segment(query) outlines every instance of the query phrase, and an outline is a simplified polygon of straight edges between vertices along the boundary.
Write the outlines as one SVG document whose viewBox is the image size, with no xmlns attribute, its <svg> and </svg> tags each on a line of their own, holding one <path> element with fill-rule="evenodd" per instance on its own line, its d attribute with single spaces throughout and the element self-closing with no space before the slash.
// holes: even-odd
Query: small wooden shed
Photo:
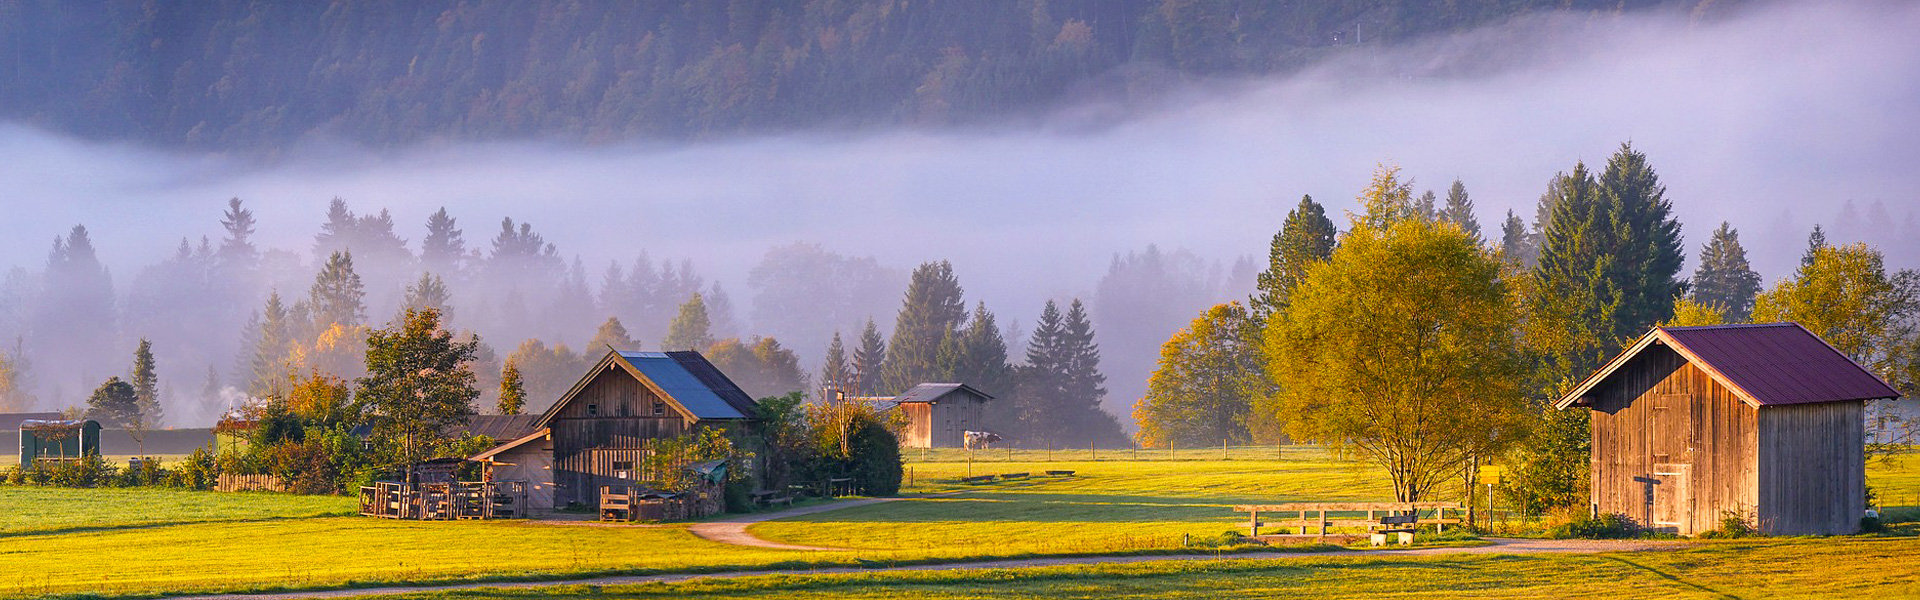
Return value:
<svg viewBox="0 0 1920 600">
<path fill-rule="evenodd" d="M 1654 328 L 1557 402 L 1557 408 L 1592 407 L 1591 500 L 1597 512 L 1625 514 L 1648 527 L 1689 535 L 1714 529 L 1726 514 L 1743 515 L 1768 534 L 1848 534 L 1857 531 L 1864 508 L 1864 402 L 1899 397 L 1893 387 L 1796 323 Z"/>
<path fill-rule="evenodd" d="M 98 455 L 100 451 L 101 424 L 93 420 L 49 420 L 30 419 L 19 422 L 19 465 L 30 466 L 36 461 L 77 459 L 89 454 Z"/>
<path fill-rule="evenodd" d="M 964 448 L 964 432 L 983 430 L 986 405 L 993 397 L 962 383 L 923 383 L 892 399 L 907 418 L 908 424 L 901 441 L 904 448 Z"/>
</svg>

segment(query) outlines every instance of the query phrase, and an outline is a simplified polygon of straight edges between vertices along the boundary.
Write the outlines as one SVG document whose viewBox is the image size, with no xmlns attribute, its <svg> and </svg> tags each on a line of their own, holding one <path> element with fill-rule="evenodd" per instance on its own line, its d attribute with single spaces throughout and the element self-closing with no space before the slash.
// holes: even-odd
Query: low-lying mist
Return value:
<svg viewBox="0 0 1920 600">
<path fill-rule="evenodd" d="M 1755 267 L 1769 283 L 1789 274 L 1814 223 L 1824 224 L 1832 242 L 1869 241 L 1887 252 L 1891 266 L 1916 266 L 1916 165 L 1920 152 L 1920 4 L 1822 3 L 1753 8 L 1705 22 L 1684 14 L 1547 15 L 1394 48 L 1354 47 L 1306 73 L 1268 80 L 1194 82 L 1149 107 L 1122 107 L 1089 97 L 1049 115 L 980 129 L 823 132 L 677 145 L 644 142 L 594 147 L 540 142 L 441 143 L 402 149 L 372 149 L 316 138 L 275 158 L 202 155 L 72 139 L 20 126 L 0 126 L 0 193 L 10 214 L 0 222 L 0 265 L 43 270 L 52 238 L 84 223 L 123 297 L 134 275 L 172 253 L 182 237 L 221 239 L 220 213 L 229 197 L 243 198 L 259 220 L 256 245 L 298 253 L 309 273 L 318 265 L 311 249 L 330 199 L 345 198 L 362 215 L 386 209 L 416 252 L 427 216 L 442 206 L 459 219 L 469 246 L 484 249 L 503 217 L 533 224 L 569 263 L 578 256 L 594 286 L 611 260 L 626 263 L 642 252 L 691 264 L 732 293 L 742 334 L 791 332 L 808 314 L 777 323 L 754 320 L 747 274 L 771 248 L 804 241 L 902 273 L 921 261 L 951 259 L 968 296 L 1024 329 L 1048 298 L 1088 299 L 1103 340 L 1112 409 L 1123 416 L 1143 388 L 1161 341 L 1209 303 L 1246 296 L 1252 280 L 1232 267 L 1245 256 L 1264 258 L 1268 240 L 1303 193 L 1343 213 L 1378 162 L 1397 164 L 1425 190 L 1464 180 L 1490 238 L 1509 209 L 1529 220 L 1550 176 L 1583 160 L 1598 163 L 1625 141 L 1646 153 L 1664 181 L 1692 253 L 1722 220 L 1739 229 Z M 87 370 L 36 362 L 41 407 L 75 406 L 104 376 L 120 373 L 142 331 L 123 330 Z M 204 323 L 204 358 L 158 355 L 173 402 L 196 402 L 209 364 L 226 376 L 241 325 L 228 319 Z M 1155 244 L 1187 286 L 1100 286 L 1117 256 L 1142 252 Z M 400 281 L 368 281 L 371 320 L 384 321 L 401 286 Z M 787 342 L 810 368 L 818 362 L 825 339 L 813 331 Z M 888 330 L 901 287 L 868 314 Z M 185 407 L 171 425 L 206 425 L 212 410 Z M 37 322 L 15 336 L 58 336 L 67 323 Z M 862 317 L 840 315 L 823 330 L 856 335 Z M 520 341 L 489 336 L 489 323 L 470 323 L 503 354 Z M 577 348 L 594 332 L 553 332 Z"/>
</svg>

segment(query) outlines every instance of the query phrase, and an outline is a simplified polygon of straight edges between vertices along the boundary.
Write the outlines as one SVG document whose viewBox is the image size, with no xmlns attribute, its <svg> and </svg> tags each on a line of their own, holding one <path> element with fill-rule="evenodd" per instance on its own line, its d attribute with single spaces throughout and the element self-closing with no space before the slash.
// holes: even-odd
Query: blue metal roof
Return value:
<svg viewBox="0 0 1920 600">
<path fill-rule="evenodd" d="M 723 375 L 709 377 L 704 381 L 686 363 L 695 361 L 706 363 L 705 358 L 691 352 L 624 352 L 617 352 L 621 358 L 698 419 L 744 419 L 750 417 L 740 406 L 752 406 L 751 399 Z M 717 374 L 717 370 L 708 363 L 704 366 Z"/>
</svg>

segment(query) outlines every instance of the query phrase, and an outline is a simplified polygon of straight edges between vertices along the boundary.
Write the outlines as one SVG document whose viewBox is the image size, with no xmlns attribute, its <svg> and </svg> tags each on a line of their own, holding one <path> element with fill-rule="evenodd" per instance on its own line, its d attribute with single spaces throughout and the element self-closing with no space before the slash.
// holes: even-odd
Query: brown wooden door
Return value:
<svg viewBox="0 0 1920 600">
<path fill-rule="evenodd" d="M 1650 397 L 1653 402 L 1650 418 L 1648 437 L 1651 463 L 1692 463 L 1691 453 L 1693 445 L 1692 432 L 1691 398 L 1684 394 L 1657 394 Z"/>
<path fill-rule="evenodd" d="M 1691 464 L 1658 463 L 1654 466 L 1651 527 L 1660 530 L 1670 530 L 1675 533 L 1691 534 L 1691 510 L 1692 506 L 1691 487 Z"/>
</svg>

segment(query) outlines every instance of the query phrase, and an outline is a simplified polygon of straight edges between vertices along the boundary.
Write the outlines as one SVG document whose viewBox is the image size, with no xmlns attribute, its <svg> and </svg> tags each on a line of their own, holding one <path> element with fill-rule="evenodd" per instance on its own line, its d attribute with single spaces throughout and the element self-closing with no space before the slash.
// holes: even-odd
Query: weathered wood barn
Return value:
<svg viewBox="0 0 1920 600">
<path fill-rule="evenodd" d="M 1847 534 L 1857 531 L 1864 507 L 1863 403 L 1900 396 L 1892 387 L 1796 323 L 1658 328 L 1651 330 L 1557 402 L 1557 408 L 1592 407 L 1591 501 L 1598 512 L 1624 514 L 1647 526 L 1689 535 L 1714 529 L 1726 514 L 1739 514 L 1768 534 Z"/>
<path fill-rule="evenodd" d="M 540 509 L 577 505 L 596 506 L 600 486 L 630 484 L 648 478 L 642 473 L 652 440 L 675 437 L 703 428 L 720 427 L 742 441 L 755 413 L 755 402 L 698 352 L 609 352 L 533 423 L 529 432 L 471 458 L 484 464 L 491 480 L 528 482 L 529 506 Z"/>
<path fill-rule="evenodd" d="M 983 429 L 986 406 L 993 397 L 962 383 L 921 383 L 892 400 L 907 418 L 908 423 L 901 441 L 904 448 L 956 448 L 964 446 L 964 431 Z"/>
</svg>

